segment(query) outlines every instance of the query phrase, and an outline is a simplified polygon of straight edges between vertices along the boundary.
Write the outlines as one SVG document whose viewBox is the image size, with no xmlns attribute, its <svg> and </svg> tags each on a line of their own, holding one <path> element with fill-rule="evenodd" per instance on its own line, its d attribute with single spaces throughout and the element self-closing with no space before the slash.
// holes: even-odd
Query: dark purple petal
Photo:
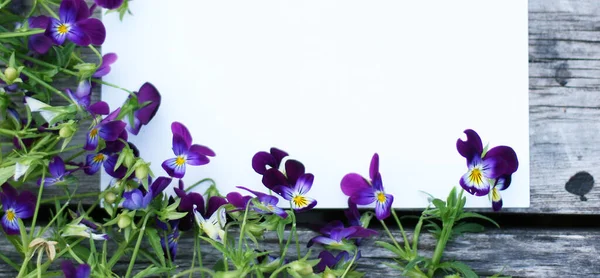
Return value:
<svg viewBox="0 0 600 278">
<path fill-rule="evenodd" d="M 358 174 L 354 173 L 351 173 L 344 176 L 341 182 L 341 188 L 343 193 L 347 196 L 352 196 L 356 193 L 355 192 L 363 190 L 371 187 L 368 182 L 368 181 Z"/>
<path fill-rule="evenodd" d="M 105 170 L 107 174 L 114 178 L 119 179 L 123 178 L 127 171 L 127 167 L 126 169 L 123 165 L 119 166 L 115 171 L 114 169 L 116 165 L 116 163 L 118 159 L 118 155 L 110 155 L 105 161 L 103 165 Z"/>
<path fill-rule="evenodd" d="M 77 15 L 75 21 L 80 21 L 89 18 L 91 14 L 90 15 L 90 10 L 87 5 L 87 3 L 83 0 L 75 0 L 75 2 L 77 9 Z"/>
<path fill-rule="evenodd" d="M 508 164 L 502 157 L 498 156 L 486 156 L 481 162 L 482 171 L 484 176 L 491 179 L 495 179 L 507 173 Z M 477 159 L 472 160 L 476 161 Z M 468 167 L 471 168 L 473 167 Z"/>
<path fill-rule="evenodd" d="M 29 27 L 32 28 L 46 29 L 50 23 L 50 19 L 49 17 L 44 15 L 39 15 L 41 16 L 35 16 L 31 17 L 28 19 Z"/>
<path fill-rule="evenodd" d="M 365 229 L 365 228 L 359 226 L 355 226 L 355 232 L 349 236 L 347 237 L 350 238 L 366 238 L 371 237 L 378 234 L 377 231 L 369 229 Z"/>
<path fill-rule="evenodd" d="M 112 154 L 120 152 L 124 148 L 126 143 L 128 139 L 128 134 L 126 130 L 123 130 L 119 136 L 117 140 L 111 141 L 107 141 L 105 142 L 106 146 L 102 151 L 108 154 Z M 134 156 L 139 157 L 139 153 L 136 155 L 135 145 L 134 147 L 133 144 L 129 143 L 130 148 L 134 151 Z"/>
<path fill-rule="evenodd" d="M 227 204 L 227 200 L 225 198 L 218 196 L 212 196 L 208 201 L 205 218 L 209 218 L 213 213 L 217 211 L 218 208 L 226 204 Z"/>
<path fill-rule="evenodd" d="M 184 145 L 185 143 L 185 148 L 186 150 L 190 148 L 192 144 L 192 137 L 188 129 L 182 124 L 178 122 L 173 122 L 171 126 L 172 133 L 174 138 L 177 137 L 181 137 L 183 140 Z"/>
<path fill-rule="evenodd" d="M 262 180 L 263 184 L 268 188 L 279 194 L 281 193 L 278 188 L 281 185 L 288 185 L 285 175 L 275 168 L 269 168 L 264 174 Z"/>
<path fill-rule="evenodd" d="M 332 268 L 337 264 L 338 260 L 328 251 L 321 251 L 318 256 L 320 260 L 318 264 L 314 266 L 315 273 L 320 273 L 324 271 L 327 267 Z"/>
<path fill-rule="evenodd" d="M 47 178 L 41 179 L 43 178 L 38 179 L 37 184 L 38 186 L 42 186 L 42 180 L 43 182 L 44 187 L 52 186 L 62 181 L 62 179 L 55 178 L 53 177 L 49 177 L 51 178 Z"/>
<path fill-rule="evenodd" d="M 379 157 L 377 153 L 375 153 L 372 158 L 370 165 L 370 169 L 369 171 L 371 180 L 375 180 L 379 173 Z"/>
<path fill-rule="evenodd" d="M 102 124 L 99 128 L 98 133 L 100 137 L 107 141 L 113 141 L 118 139 L 120 134 L 125 128 L 125 123 L 121 121 L 113 121 L 106 123 Z"/>
<path fill-rule="evenodd" d="M 86 46 L 90 45 L 91 41 L 91 38 L 86 34 L 85 30 L 78 25 L 71 25 L 71 26 L 67 28 L 69 29 L 67 34 L 66 35 L 67 38 L 74 43 L 79 46 Z"/>
<path fill-rule="evenodd" d="M 196 144 L 195 144 L 190 147 L 190 152 L 195 152 L 203 155 L 206 156 L 214 157 L 216 154 L 209 148 L 208 147 Z"/>
<path fill-rule="evenodd" d="M 58 178 L 58 177 L 62 177 L 65 173 L 65 166 L 64 162 L 61 157 L 57 156 L 53 157 L 48 166 L 49 167 L 49 171 L 52 176 Z"/>
<path fill-rule="evenodd" d="M 20 231 L 17 219 L 16 217 L 12 219 L 12 221 L 9 220 L 7 216 L 7 210 L 5 210 L 5 214 L 2 216 L 1 223 L 4 230 L 7 235 L 15 235 L 19 234 Z"/>
<path fill-rule="evenodd" d="M 510 186 L 512 178 L 511 175 L 505 175 L 500 177 L 496 180 L 496 184 L 494 186 L 499 190 L 501 191 L 506 189 Z"/>
<path fill-rule="evenodd" d="M 120 7 L 123 2 L 123 0 L 95 0 L 95 3 L 99 6 L 108 9 L 115 9 Z"/>
<path fill-rule="evenodd" d="M 257 196 L 257 199 L 262 203 L 266 205 L 272 204 L 270 205 L 276 205 L 279 201 L 279 199 L 277 197 L 273 196 L 260 192 L 254 191 L 248 188 L 241 186 L 236 186 L 239 188 L 247 191 Z"/>
<path fill-rule="evenodd" d="M 48 52 L 48 51 L 52 46 L 53 42 L 52 39 L 45 34 L 36 34 L 31 36 L 30 36 L 28 40 L 28 44 L 29 48 L 40 54 L 44 54 Z"/>
<path fill-rule="evenodd" d="M 488 151 L 483 159 L 484 160 L 492 159 L 492 158 L 496 160 L 500 159 L 506 162 L 506 166 L 503 174 L 509 175 L 517 171 L 519 165 L 517 156 L 515 152 L 511 147 L 505 146 L 498 146 L 493 148 Z"/>
<path fill-rule="evenodd" d="M 101 122 L 102 123 L 111 122 L 109 121 L 114 121 L 116 119 L 120 112 L 120 107 L 116 109 L 104 118 Z"/>
<path fill-rule="evenodd" d="M 335 220 L 331 222 L 330 222 L 323 227 L 319 230 L 320 233 L 325 235 L 330 236 L 332 230 L 337 229 L 342 229 L 344 228 L 344 224 L 339 220 Z"/>
<path fill-rule="evenodd" d="M 172 181 L 172 179 L 171 178 L 163 177 L 158 177 L 152 184 L 151 186 L 152 198 L 154 198 L 164 191 L 164 190 Z"/>
<path fill-rule="evenodd" d="M 332 229 L 330 233 L 330 238 L 337 242 L 341 242 L 343 240 L 341 239 L 346 239 L 356 232 L 357 227 L 347 227 L 349 228 L 336 229 Z"/>
<path fill-rule="evenodd" d="M 353 192 L 355 193 L 350 197 L 351 201 L 357 204 L 358 205 L 367 205 L 371 204 L 376 201 L 375 191 L 370 187 Z"/>
<path fill-rule="evenodd" d="M 188 153 L 189 147 L 183 137 L 178 135 L 174 135 L 172 141 L 172 149 L 175 155 L 177 156 L 184 155 Z"/>
<path fill-rule="evenodd" d="M 92 76 L 92 77 L 96 78 L 100 78 L 105 76 L 110 73 L 111 69 L 111 65 L 116 62 L 117 58 L 117 54 L 115 53 L 108 53 L 103 56 L 101 65 L 100 65 L 96 71 Z"/>
<path fill-rule="evenodd" d="M 273 157 L 274 158 L 276 163 L 275 164 L 273 167 L 275 168 L 279 168 L 280 164 L 283 159 L 283 158 L 288 156 L 288 153 L 279 149 L 273 147 L 273 148 L 270 149 L 270 152 Z"/>
<path fill-rule="evenodd" d="M 187 155 L 187 161 L 186 159 L 187 164 L 195 166 L 204 165 L 209 163 L 211 161 L 205 155 L 195 152 L 194 152 L 191 150 L 190 150 Z"/>
<path fill-rule="evenodd" d="M 81 0 L 63 0 L 60 5 L 59 12 L 59 16 L 60 20 L 66 23 L 73 23 L 77 21 L 79 2 Z"/>
<path fill-rule="evenodd" d="M 384 191 L 384 190 L 382 182 L 382 178 L 380 173 L 376 173 L 376 174 L 373 180 L 372 181 L 372 186 L 374 190 L 379 191 Z"/>
<path fill-rule="evenodd" d="M 177 158 L 172 158 L 164 161 L 161 166 L 169 175 L 170 176 L 176 178 L 183 178 L 185 174 L 185 164 L 181 165 L 177 165 Z"/>
<path fill-rule="evenodd" d="M 126 124 L 126 129 L 133 134 L 136 135 L 138 134 L 140 130 L 142 125 L 138 118 L 134 116 L 133 119 L 133 125 L 130 120 L 131 119 L 128 119 L 125 121 L 127 125 Z"/>
<path fill-rule="evenodd" d="M 65 278 L 89 278 L 90 276 L 91 270 L 90 266 L 86 264 L 83 264 L 79 265 L 76 269 L 75 267 L 71 261 L 64 261 L 62 262 L 61 263 L 61 268 L 63 272 Z"/>
<path fill-rule="evenodd" d="M 475 157 L 480 157 L 483 151 L 483 147 L 481 139 L 477 133 L 470 129 L 468 129 L 463 132 L 467 135 L 467 139 L 468 140 L 464 141 L 459 138 L 456 143 L 457 149 L 460 154 L 467 159 L 467 163 L 469 164 L 471 160 Z"/>
<path fill-rule="evenodd" d="M 375 210 L 376 218 L 379 220 L 383 220 L 390 216 L 391 211 L 391 207 L 393 202 L 393 196 L 389 194 L 385 194 L 385 199 L 381 202 L 378 197 L 375 208 Z"/>
<path fill-rule="evenodd" d="M 226 197 L 227 201 L 235 207 L 239 209 L 245 209 L 248 203 L 253 198 L 250 196 L 244 196 L 237 192 L 229 192 Z"/>
<path fill-rule="evenodd" d="M 288 182 L 288 184 L 292 185 L 296 184 L 297 181 L 299 177 L 305 173 L 305 169 L 304 165 L 300 162 L 296 160 L 287 160 L 285 164 L 286 174 Z"/>
<path fill-rule="evenodd" d="M 88 107 L 87 109 L 93 116 L 98 115 L 105 115 L 109 114 L 110 110 L 108 105 L 106 102 L 102 101 L 99 101 L 89 106 Z"/>
<path fill-rule="evenodd" d="M 494 189 L 492 192 L 492 207 L 494 211 L 500 211 L 503 205 L 503 202 L 500 194 L 497 189 Z"/>
<path fill-rule="evenodd" d="M 276 164 L 276 160 L 275 159 L 270 153 L 264 152 L 258 152 L 253 156 L 252 161 L 252 166 L 255 171 L 259 174 L 264 175 L 267 170 L 266 166 L 268 165 L 272 167 Z"/>
<path fill-rule="evenodd" d="M 100 153 L 96 153 L 98 154 L 90 154 L 86 156 L 86 165 L 84 169 L 84 172 L 89 175 L 92 175 L 99 171 L 101 166 L 107 158 L 106 154 Z"/>
<path fill-rule="evenodd" d="M 141 105 L 147 102 L 151 102 L 135 112 L 136 118 L 138 118 L 142 125 L 147 125 L 155 115 L 160 105 L 161 101 L 161 96 L 157 89 L 150 83 L 146 82 L 141 86 L 137 95 L 138 99 L 138 103 Z M 191 144 L 191 136 L 188 131 L 187 133 L 189 136 L 189 140 L 188 149 Z M 187 141 L 188 138 L 184 136 Z M 188 130 L 184 127 L 186 131 Z M 175 131 L 172 132 L 175 134 Z M 173 124 L 172 127 L 173 130 Z"/>
<path fill-rule="evenodd" d="M 352 202 L 349 197 L 348 202 L 348 209 L 344 211 L 345 215 L 349 222 L 350 226 L 361 226 L 360 218 L 361 218 L 360 212 L 359 212 L 356 204 Z"/>
<path fill-rule="evenodd" d="M 105 27 L 102 22 L 98 19 L 94 18 L 89 18 L 78 22 L 77 25 L 88 38 L 91 44 L 98 45 L 102 45 L 105 40 L 106 36 L 106 31 Z"/>
</svg>

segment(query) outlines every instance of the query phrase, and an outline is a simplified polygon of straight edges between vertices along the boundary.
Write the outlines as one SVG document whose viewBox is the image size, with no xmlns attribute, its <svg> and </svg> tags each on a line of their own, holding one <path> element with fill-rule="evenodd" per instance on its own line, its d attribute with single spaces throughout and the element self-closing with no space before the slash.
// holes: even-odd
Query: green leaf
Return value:
<svg viewBox="0 0 600 278">
<path fill-rule="evenodd" d="M 152 276 L 158 276 L 158 274 L 166 273 L 170 271 L 172 269 L 165 267 L 160 267 L 150 266 L 145 269 L 141 271 L 134 276 L 134 278 L 140 278 Z"/>
<path fill-rule="evenodd" d="M 417 257 L 410 261 L 404 268 L 402 275 L 406 275 L 408 272 L 409 271 L 416 267 L 421 263 L 427 261 L 426 257 L 418 256 Z"/>
<path fill-rule="evenodd" d="M 468 218 L 477 218 L 485 220 L 493 224 L 498 228 L 500 228 L 499 224 L 492 219 L 490 218 L 477 213 L 471 212 L 463 212 L 458 218 L 457 220 L 460 220 Z"/>
<path fill-rule="evenodd" d="M 439 265 L 439 267 L 447 270 L 452 269 L 459 272 L 466 278 L 478 278 L 479 276 L 467 265 L 461 262 L 455 262 L 457 261 L 453 262 L 445 262 Z"/>
<path fill-rule="evenodd" d="M 148 238 L 148 242 L 149 242 L 157 257 L 161 263 L 162 267 L 166 265 L 165 259 L 165 255 L 161 246 L 160 242 L 160 238 L 156 229 L 147 229 L 145 233 Z"/>
<path fill-rule="evenodd" d="M 476 223 L 468 223 L 462 222 L 454 226 L 452 232 L 453 232 L 453 236 L 459 236 L 463 234 L 464 233 L 476 233 L 483 232 L 485 228 L 481 225 Z"/>
<path fill-rule="evenodd" d="M 14 175 L 15 171 L 15 165 L 11 165 L 11 166 L 0 168 L 0 184 L 2 184 L 4 183 Z"/>
<path fill-rule="evenodd" d="M 406 257 L 406 253 L 404 250 L 400 249 L 389 243 L 381 241 L 377 241 L 374 243 L 392 252 L 401 258 L 405 258 Z"/>
<path fill-rule="evenodd" d="M 223 259 L 222 258 L 218 260 L 215 264 L 213 268 L 214 271 L 216 272 L 221 271 L 225 271 L 225 264 Z"/>
</svg>

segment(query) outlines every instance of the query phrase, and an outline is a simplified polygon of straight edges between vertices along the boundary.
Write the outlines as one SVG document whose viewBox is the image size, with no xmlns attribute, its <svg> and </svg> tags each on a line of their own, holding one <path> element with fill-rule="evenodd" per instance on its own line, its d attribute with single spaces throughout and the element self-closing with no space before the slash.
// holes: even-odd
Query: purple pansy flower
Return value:
<svg viewBox="0 0 600 278">
<path fill-rule="evenodd" d="M 96 72 L 91 76 L 95 78 L 100 78 L 106 76 L 111 71 L 111 67 L 110 66 L 114 63 L 115 63 L 118 57 L 116 53 L 108 53 L 104 55 L 103 56 L 101 65 L 97 68 Z"/>
<path fill-rule="evenodd" d="M 69 175 L 72 172 L 66 171 L 64 161 L 58 156 L 53 157 L 48 166 L 49 172 L 52 177 L 48 177 L 44 178 L 44 186 L 50 186 L 54 185 L 59 184 L 65 181 L 65 177 Z M 40 185 L 42 184 L 42 179 L 40 178 L 37 183 Z"/>
<path fill-rule="evenodd" d="M 168 159 L 162 163 L 162 168 L 171 176 L 175 178 L 183 178 L 185 174 L 186 164 L 193 165 L 203 165 L 209 163 L 208 155 L 212 157 L 216 155 L 212 150 L 207 147 L 201 145 L 195 144 L 192 145 L 192 138 L 187 128 L 182 124 L 178 122 L 173 122 L 171 126 L 173 137 L 173 151 L 176 156 L 175 158 Z"/>
<path fill-rule="evenodd" d="M 122 132 L 125 128 L 125 123 L 118 120 L 114 120 L 117 115 L 119 110 L 115 110 L 99 123 L 92 127 L 88 133 L 86 142 L 84 146 L 84 150 L 95 150 L 98 144 L 100 137 L 106 141 L 113 141 L 117 140 Z"/>
<path fill-rule="evenodd" d="M 94 0 L 94 2 L 99 6 L 108 9 L 115 9 L 119 8 L 122 4 L 124 0 Z"/>
<path fill-rule="evenodd" d="M 53 42 L 51 38 L 42 32 L 41 34 L 31 35 L 28 40 L 28 44 L 29 48 L 40 54 L 44 54 L 48 52 L 48 51 L 52 46 Z M 50 23 L 50 18 L 47 16 L 41 15 L 40 16 L 36 16 L 28 18 L 29 28 L 47 29 Z"/>
<path fill-rule="evenodd" d="M 106 31 L 102 22 L 98 19 L 89 17 L 91 16 L 90 10 L 84 0 L 63 0 L 60 5 L 59 12 L 59 19 L 54 18 L 50 18 L 50 23 L 47 28 L 45 34 L 50 37 L 55 44 L 62 45 L 67 38 L 78 46 L 87 46 L 91 44 L 100 45 L 104 42 L 106 35 Z"/>
<path fill-rule="evenodd" d="M 275 214 L 282 218 L 287 218 L 288 214 L 281 208 L 277 206 L 279 199 L 275 196 L 270 195 L 255 191 L 242 186 L 238 186 L 238 188 L 248 191 L 255 195 L 260 204 L 251 207 L 259 213 L 264 214 Z M 245 209 L 245 205 L 242 207 L 238 206 L 241 202 L 235 199 L 237 196 L 228 194 L 228 201 L 230 197 L 236 205 L 235 206 L 241 209 Z"/>
<path fill-rule="evenodd" d="M 351 257 L 349 253 L 345 251 L 340 252 L 336 257 L 330 251 L 324 250 L 319 253 L 318 257 L 320 260 L 318 264 L 314 266 L 315 273 L 319 273 L 324 272 L 326 268 L 335 269 L 338 264 L 340 264 L 339 268 L 345 268 L 343 265 L 351 261 Z M 358 251 L 355 261 L 361 257 L 360 251 Z"/>
<path fill-rule="evenodd" d="M 247 195 L 243 195 L 237 192 L 231 192 L 226 195 L 226 197 L 227 201 L 237 209 L 234 211 L 244 211 L 249 202 L 251 201 L 253 197 Z"/>
<path fill-rule="evenodd" d="M 130 210 L 134 210 L 143 209 L 147 208 L 151 201 L 157 196 L 162 193 L 167 186 L 171 183 L 172 179 L 165 177 L 159 177 L 152 183 L 150 187 L 148 192 L 143 193 L 143 187 L 139 188 L 129 191 L 123 193 L 124 202 L 123 203 L 123 207 Z"/>
<path fill-rule="evenodd" d="M 61 263 L 61 268 L 64 274 L 64 278 L 89 278 L 91 274 L 91 269 L 89 265 L 87 264 L 82 264 L 77 267 L 75 267 L 73 263 L 70 261 L 64 261 L 62 262 Z"/>
<path fill-rule="evenodd" d="M 212 196 L 208 202 L 208 206 L 205 213 L 201 213 L 205 210 L 194 205 L 192 210 L 195 221 L 199 228 L 210 238 L 217 241 L 222 241 L 225 233 L 223 229 L 226 223 L 226 214 L 225 210 L 223 206 L 227 203 L 225 199 L 221 197 L 217 196 Z"/>
<path fill-rule="evenodd" d="M 16 189 L 6 182 L 1 186 L 2 190 L 0 194 L 0 198 L 4 212 L 2 219 L 2 227 L 7 235 L 14 235 L 19 234 L 19 219 L 26 219 L 32 217 L 36 206 L 36 199 L 34 194 L 28 191 L 24 191 L 19 194 Z"/>
<path fill-rule="evenodd" d="M 92 87 L 90 82 L 84 80 L 79 83 L 78 87 L 75 92 L 69 89 L 65 89 L 70 98 L 78 105 L 86 110 L 94 117 L 97 115 L 108 115 L 110 111 L 107 103 L 103 101 L 99 101 L 91 105 L 91 99 Z"/>
<path fill-rule="evenodd" d="M 381 175 L 379 172 L 379 157 L 377 153 L 375 153 L 372 158 L 369 171 L 371 180 L 370 182 L 368 181 L 360 175 L 355 173 L 351 173 L 344 176 L 341 182 L 341 188 L 344 194 L 349 197 L 352 202 L 358 205 L 369 205 L 376 202 L 375 213 L 378 220 L 382 220 L 386 218 L 390 215 L 393 201 L 393 196 L 390 194 L 386 194 L 383 187 Z"/>
<path fill-rule="evenodd" d="M 180 237 L 180 233 L 178 228 L 179 220 L 168 221 L 168 224 L 157 220 L 157 226 L 161 229 L 166 232 L 171 231 L 165 237 L 164 233 L 160 233 L 161 238 L 160 240 L 161 244 L 164 254 L 165 258 L 170 258 L 173 262 L 177 254 L 178 242 Z"/>
<path fill-rule="evenodd" d="M 108 158 L 110 156 L 106 154 L 107 153 L 101 151 L 101 152 L 96 153 L 94 154 L 90 154 L 86 156 L 86 165 L 84 168 L 84 172 L 89 175 L 93 175 L 94 174 L 100 170 L 100 168 Z"/>
<path fill-rule="evenodd" d="M 348 220 L 350 226 L 362 226 L 362 224 L 360 220 L 361 216 L 359 211 L 357 205 L 354 203 L 349 199 L 348 200 L 348 209 L 343 211 L 345 215 Z"/>
<path fill-rule="evenodd" d="M 287 186 L 281 186 L 280 190 L 282 197 L 290 202 L 293 209 L 299 211 L 305 211 L 311 209 L 316 206 L 317 202 L 315 199 L 306 196 L 306 193 L 311 189 L 314 178 L 313 174 L 302 174 L 297 180 L 295 186 L 291 188 Z"/>
<path fill-rule="evenodd" d="M 173 190 L 180 199 L 180 203 L 177 210 L 180 212 L 187 212 L 186 216 L 180 219 L 179 228 L 182 231 L 186 231 L 192 229 L 194 224 L 194 206 L 198 212 L 206 218 L 209 218 L 220 206 L 227 204 L 227 202 L 224 198 L 217 196 L 213 196 L 208 200 L 208 204 L 205 206 L 205 200 L 201 194 L 194 192 L 185 192 L 183 181 L 179 179 L 179 185 Z"/>
<path fill-rule="evenodd" d="M 496 212 L 502 208 L 502 200 L 499 191 L 504 190 L 509 187 L 511 180 L 511 175 L 518 170 L 518 161 L 516 153 L 511 147 L 505 146 L 497 146 L 484 153 L 484 150 L 481 138 L 475 131 L 468 129 L 463 132 L 468 136 L 466 141 L 458 139 L 456 144 L 458 152 L 467 159 L 468 172 L 461 177 L 460 182 L 461 187 L 469 193 L 478 196 L 483 196 L 491 194 L 491 199 L 493 203 L 493 208 Z"/>
<path fill-rule="evenodd" d="M 319 243 L 327 246 L 334 249 L 346 249 L 345 247 L 349 244 L 353 245 L 353 243 L 348 241 L 351 239 L 363 238 L 367 238 L 377 234 L 377 232 L 373 230 L 363 228 L 359 226 L 353 226 L 345 228 L 341 221 L 333 221 L 324 227 L 320 230 L 321 236 L 317 236 L 309 240 L 307 247 L 311 247 L 315 243 Z"/>
<path fill-rule="evenodd" d="M 124 107 L 123 111 L 127 113 L 124 119 L 127 125 L 127 130 L 136 136 L 139 132 L 142 125 L 146 125 L 150 122 L 157 112 L 161 102 L 161 96 L 157 89 L 150 83 L 146 82 L 140 88 L 138 92 L 133 92 L 134 97 L 130 94 L 123 107 Z"/>
<path fill-rule="evenodd" d="M 276 148 L 271 148 L 269 153 L 265 152 L 259 152 L 254 155 L 252 161 L 252 167 L 257 173 L 263 176 L 262 181 L 265 186 L 271 190 L 281 195 L 282 186 L 293 187 L 296 183 L 298 178 L 305 173 L 305 168 L 303 164 L 296 160 L 290 159 L 285 162 L 285 174 L 280 171 L 279 168 L 283 159 L 289 155 L 285 152 Z"/>
</svg>

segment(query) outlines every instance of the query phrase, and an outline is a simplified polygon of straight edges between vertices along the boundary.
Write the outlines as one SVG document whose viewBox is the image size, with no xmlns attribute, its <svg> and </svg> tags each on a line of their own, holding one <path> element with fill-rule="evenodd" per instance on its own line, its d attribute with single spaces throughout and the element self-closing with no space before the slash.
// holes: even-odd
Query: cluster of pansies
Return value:
<svg viewBox="0 0 600 278">
<path fill-rule="evenodd" d="M 377 152 L 371 159 L 368 177 L 354 172 L 341 177 L 340 190 L 348 198 L 347 223 L 337 220 L 317 229 L 318 235 L 309 240 L 306 247 L 320 251 L 316 259 L 301 256 L 296 227 L 297 215 L 315 208 L 317 201 L 310 193 L 316 177 L 301 163 L 279 148 L 257 152 L 249 162 L 265 187 L 261 190 L 238 185 L 238 190 L 221 195 L 213 183 L 204 194 L 191 190 L 194 186 L 186 187 L 182 179 L 193 166 L 207 165 L 216 154 L 213 150 L 195 142 L 189 129 L 179 121 L 170 125 L 173 156 L 167 157 L 161 165 L 165 175 L 156 176 L 135 145 L 128 141 L 153 119 L 161 105 L 161 95 L 156 87 L 147 82 L 136 91 L 126 91 L 128 97 L 120 107 L 113 109 L 104 101 L 92 102 L 92 89 L 100 84 L 110 85 L 99 79 L 109 74 L 118 57 L 114 52 L 100 56 L 93 45 L 102 45 L 107 34 L 101 21 L 91 17 L 97 6 L 126 12 L 128 0 L 97 0 L 90 7 L 84 0 L 61 0 L 57 14 L 43 1 L 39 2 L 47 15 L 30 16 L 6 42 L 0 32 L 0 59 L 7 67 L 0 75 L 0 136 L 8 137 L 14 152 L 0 158 L 2 226 L 4 232 L 25 258 L 18 276 L 29 273 L 32 258 L 36 255 L 40 264 L 44 249 L 48 262 L 60 257 L 64 277 L 114 277 L 111 267 L 122 257 L 131 254 L 130 264 L 125 276 L 129 278 L 143 241 L 153 248 L 155 257 L 147 251 L 142 254 L 157 264 L 142 274 L 158 275 L 174 271 L 180 237 L 186 232 L 194 237 L 193 257 L 200 257 L 200 241 L 209 243 L 224 254 L 224 269 L 214 270 L 215 277 L 243 277 L 254 271 L 275 276 L 283 270 L 293 276 L 335 277 L 355 274 L 355 262 L 361 257 L 360 246 L 364 240 L 378 234 L 368 226 L 373 215 L 382 223 L 391 215 L 400 223 L 392 207 L 395 198 L 384 190 Z M 466 192 L 478 196 L 489 196 L 494 210 L 502 208 L 501 192 L 509 187 L 512 175 L 518 168 L 517 156 L 511 147 L 500 146 L 487 150 L 475 130 L 466 130 L 467 140 L 457 139 L 457 150 L 467 161 L 468 170 L 458 181 Z M 113 178 L 97 198 L 107 216 L 97 223 L 79 206 L 74 212 L 68 203 L 76 200 L 77 174 L 96 175 L 102 169 Z M 44 188 L 61 188 L 66 194 L 47 203 L 56 204 L 56 213 L 46 227 L 35 230 Z M 275 233 L 279 240 L 279 251 L 260 250 L 257 241 L 267 233 Z M 98 64 L 86 63 L 72 50 L 76 47 L 88 47 L 98 54 Z M 94 242 L 99 240 L 105 249 L 110 239 L 117 244 L 113 259 L 107 260 L 107 254 L 99 255 Z M 85 260 L 71 248 L 84 240 L 94 248 Z M 69 77 L 77 87 L 58 90 L 52 84 L 55 77 Z M 286 252 L 294 237 L 297 248 L 297 259 L 292 261 Z M 73 146 L 70 141 L 78 131 L 85 134 L 85 144 Z M 38 184 L 38 196 L 27 190 L 17 190 L 20 186 Z M 50 105 L 54 100 L 49 95 L 62 96 L 64 105 Z M 235 225 L 240 235 L 237 243 L 228 231 Z M 358 206 L 375 209 L 360 214 Z M 174 196 L 166 195 L 167 188 L 173 188 Z M 24 226 L 27 219 L 31 219 L 31 229 Z M 256 243 L 256 249 L 249 247 L 248 241 Z M 237 269 L 228 271 L 230 262 Z M 6 47 L 21 43 L 23 47 Z M 76 155 L 66 155 L 70 151 L 77 151 Z M 61 206 L 59 200 L 69 200 Z"/>
</svg>

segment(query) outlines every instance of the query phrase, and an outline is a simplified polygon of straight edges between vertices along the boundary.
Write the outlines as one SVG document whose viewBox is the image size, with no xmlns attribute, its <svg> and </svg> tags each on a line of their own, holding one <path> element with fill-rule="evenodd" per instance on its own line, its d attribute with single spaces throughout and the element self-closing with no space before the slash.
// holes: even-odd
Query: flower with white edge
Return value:
<svg viewBox="0 0 600 278">
<path fill-rule="evenodd" d="M 204 233 L 210 238 L 216 241 L 222 242 L 225 234 L 224 228 L 226 223 L 226 215 L 225 210 L 223 206 L 219 207 L 215 212 L 206 219 L 202 215 L 197 209 L 197 205 L 193 205 L 193 209 L 195 220 L 197 224 Z"/>
</svg>

